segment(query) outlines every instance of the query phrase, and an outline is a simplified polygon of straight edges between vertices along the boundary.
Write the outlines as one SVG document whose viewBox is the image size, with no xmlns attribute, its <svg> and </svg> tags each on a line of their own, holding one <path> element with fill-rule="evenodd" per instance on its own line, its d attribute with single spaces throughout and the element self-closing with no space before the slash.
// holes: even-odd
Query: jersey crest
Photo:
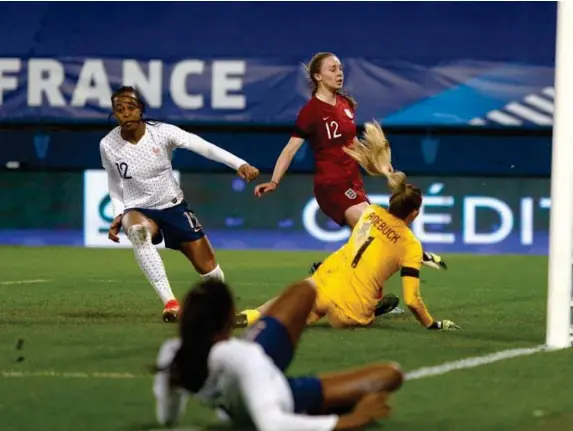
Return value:
<svg viewBox="0 0 573 431">
<path fill-rule="evenodd" d="M 351 188 L 349 188 L 345 193 L 344 192 L 345 196 L 352 200 L 357 198 L 357 194 L 356 191 Z"/>
</svg>

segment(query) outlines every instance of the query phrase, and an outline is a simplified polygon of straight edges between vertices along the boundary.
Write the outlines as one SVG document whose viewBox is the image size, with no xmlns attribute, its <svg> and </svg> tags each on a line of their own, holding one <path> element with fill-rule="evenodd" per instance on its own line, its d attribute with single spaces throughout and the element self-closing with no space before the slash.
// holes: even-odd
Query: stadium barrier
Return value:
<svg viewBox="0 0 573 431">
<path fill-rule="evenodd" d="M 550 200 L 548 179 L 457 177 L 412 177 L 411 181 L 422 188 L 425 195 L 423 211 L 413 225 L 413 230 L 427 248 L 437 252 L 459 252 L 493 254 L 502 253 L 534 254 L 543 255 L 547 253 Z M 253 186 L 230 174 L 198 174 L 176 172 L 190 206 L 195 210 L 215 247 L 234 249 L 300 249 L 335 250 L 348 237 L 348 229 L 336 226 L 321 213 L 312 195 L 312 179 L 309 175 L 295 174 L 286 177 L 278 191 L 262 199 L 255 198 L 252 192 Z M 31 245 L 69 245 L 95 247 L 129 247 L 126 237 L 117 245 L 107 240 L 107 230 L 112 218 L 105 173 L 100 170 L 89 170 L 82 173 L 0 173 L 0 206 L 0 244 Z M 365 178 L 366 187 L 373 202 L 384 206 L 388 198 L 388 191 L 383 180 L 375 178 Z"/>
</svg>

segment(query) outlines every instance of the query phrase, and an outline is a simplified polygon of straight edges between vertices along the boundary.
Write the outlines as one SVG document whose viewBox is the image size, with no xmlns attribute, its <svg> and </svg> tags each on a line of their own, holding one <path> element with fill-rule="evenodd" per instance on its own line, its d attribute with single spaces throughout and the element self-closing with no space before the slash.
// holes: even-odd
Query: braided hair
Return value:
<svg viewBox="0 0 573 431">
<path fill-rule="evenodd" d="M 172 362 L 168 367 L 171 385 L 181 387 L 192 393 L 198 392 L 203 386 L 208 376 L 208 359 L 211 349 L 215 343 L 215 337 L 232 328 L 235 307 L 233 298 L 229 288 L 224 282 L 201 282 L 188 293 L 184 302 L 179 324 L 179 334 L 182 343 Z"/>
</svg>

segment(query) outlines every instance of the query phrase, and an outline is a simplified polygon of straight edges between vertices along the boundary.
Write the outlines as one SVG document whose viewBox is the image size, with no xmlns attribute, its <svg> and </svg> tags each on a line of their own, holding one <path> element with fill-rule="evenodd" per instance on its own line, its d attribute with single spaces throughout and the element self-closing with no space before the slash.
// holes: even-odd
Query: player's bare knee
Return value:
<svg viewBox="0 0 573 431">
<path fill-rule="evenodd" d="M 391 390 L 395 390 L 399 389 L 402 385 L 404 381 L 404 374 L 399 364 L 395 362 L 386 365 L 389 369 L 391 377 Z"/>
<path fill-rule="evenodd" d="M 307 317 L 312 311 L 316 309 L 316 300 L 317 296 L 316 287 L 312 280 L 306 280 L 297 283 L 290 288 L 294 289 L 292 294 L 297 298 L 297 306 L 302 313 L 306 313 Z"/>
<path fill-rule="evenodd" d="M 372 371 L 372 377 L 375 382 L 375 386 L 379 386 L 375 391 L 394 391 L 400 388 L 404 379 L 404 375 L 398 363 L 393 362 L 388 364 L 378 364 L 373 366 Z"/>
<path fill-rule="evenodd" d="M 151 243 L 151 234 L 149 229 L 144 225 L 139 223 L 133 225 L 129 227 L 127 231 L 127 235 L 132 244 L 140 243 L 150 241 Z"/>
<path fill-rule="evenodd" d="M 299 283 L 298 283 L 297 287 L 301 292 L 301 294 L 310 296 L 312 298 L 313 304 L 314 302 L 317 294 L 317 290 L 315 282 L 312 279 L 308 278 L 303 281 Z"/>
</svg>

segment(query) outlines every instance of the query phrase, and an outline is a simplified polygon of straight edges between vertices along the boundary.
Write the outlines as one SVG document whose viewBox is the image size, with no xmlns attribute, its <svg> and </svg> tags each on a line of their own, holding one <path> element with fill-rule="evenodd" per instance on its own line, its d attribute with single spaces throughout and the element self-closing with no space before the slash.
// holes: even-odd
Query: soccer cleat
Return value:
<svg viewBox="0 0 573 431">
<path fill-rule="evenodd" d="M 171 300 L 166 303 L 163 312 L 162 317 L 164 322 L 168 323 L 172 322 L 176 322 L 179 314 L 180 308 L 179 304 L 177 300 Z"/>
<path fill-rule="evenodd" d="M 423 252 L 423 261 L 422 263 L 427 266 L 438 270 L 447 270 L 448 268 L 447 264 L 445 262 L 440 256 L 433 253 L 427 252 Z"/>
<path fill-rule="evenodd" d="M 261 313 L 256 309 L 246 309 L 235 315 L 235 321 L 234 328 L 241 328 L 250 326 L 255 324 L 261 317 Z"/>
<path fill-rule="evenodd" d="M 387 313 L 390 314 L 403 314 L 405 310 L 399 307 L 395 307 L 394 309 Z"/>
<path fill-rule="evenodd" d="M 321 266 L 322 262 L 317 262 L 313 263 L 309 271 L 309 275 L 310 273 L 311 275 L 315 273 L 317 269 Z"/>
<path fill-rule="evenodd" d="M 390 313 L 395 314 L 402 314 L 399 312 L 393 312 L 396 310 L 399 303 L 399 298 L 395 295 L 391 294 L 387 294 L 377 303 L 374 313 L 376 317 L 381 315 Z M 403 314 L 403 310 L 399 309 L 400 310 Z"/>
<path fill-rule="evenodd" d="M 235 316 L 235 320 L 234 327 L 235 329 L 240 328 L 246 328 L 248 325 L 248 319 L 246 314 L 241 312 L 242 313 L 237 313 Z"/>
</svg>

